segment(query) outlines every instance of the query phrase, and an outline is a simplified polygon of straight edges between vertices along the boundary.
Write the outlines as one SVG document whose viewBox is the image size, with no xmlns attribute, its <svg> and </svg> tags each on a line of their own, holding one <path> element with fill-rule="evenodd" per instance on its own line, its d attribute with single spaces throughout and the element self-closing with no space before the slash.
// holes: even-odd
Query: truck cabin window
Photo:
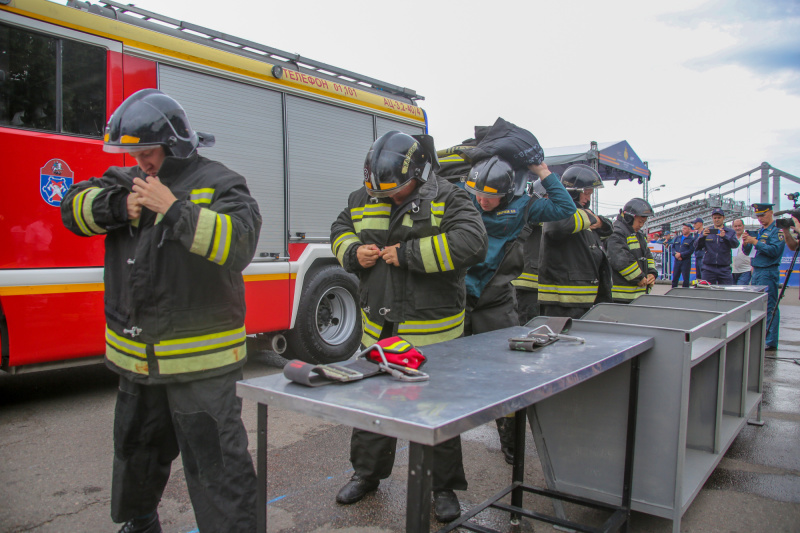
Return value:
<svg viewBox="0 0 800 533">
<path fill-rule="evenodd" d="M 59 133 L 74 134 L 93 137 L 102 137 L 106 118 L 106 50 L 101 47 L 39 34 L 0 24 L 0 126 L 5 126 Z"/>
</svg>

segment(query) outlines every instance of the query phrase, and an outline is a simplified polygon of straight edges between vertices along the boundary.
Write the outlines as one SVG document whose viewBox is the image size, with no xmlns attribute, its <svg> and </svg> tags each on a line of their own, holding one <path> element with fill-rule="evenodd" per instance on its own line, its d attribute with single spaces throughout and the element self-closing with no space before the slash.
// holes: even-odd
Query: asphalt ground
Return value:
<svg viewBox="0 0 800 533">
<path fill-rule="evenodd" d="M 112 451 L 112 426 L 117 377 L 101 365 L 0 378 L 0 532 L 114 532 L 119 528 L 109 518 Z M 793 361 L 800 356 L 800 312 L 797 289 L 789 288 L 781 306 L 781 344 L 776 359 L 765 360 L 763 427 L 745 426 L 680 522 L 682 532 L 800 532 L 800 366 Z M 400 440 L 394 472 L 376 491 L 357 504 L 342 507 L 334 502 L 335 493 L 353 474 L 348 459 L 350 428 L 271 407 L 269 414 L 269 463 L 268 518 L 270 532 L 404 532 L 408 443 Z M 510 479 L 510 467 L 503 462 L 495 426 L 489 423 L 462 435 L 469 490 L 458 493 L 463 508 L 482 502 Z M 176 461 L 159 510 L 165 533 L 197 531 L 180 461 Z M 553 531 L 549 525 L 524 519 L 518 527 L 510 526 L 506 515 L 491 510 L 482 515 L 482 525 L 512 532 Z M 244 371 L 247 378 L 279 372 L 286 360 L 267 352 L 252 355 Z M 670 532 L 673 524 L 665 519 L 634 512 L 631 525 L 634 532 Z M 526 481 L 531 484 L 545 484 L 532 438 L 529 431 L 526 449 Z M 245 401 L 243 418 L 249 434 L 251 454 L 256 455 L 256 405 Z M 597 521 L 602 515 L 567 507 L 568 518 Z M 526 505 L 545 513 L 553 512 L 548 501 L 526 497 Z M 653 292 L 664 293 L 670 286 L 658 284 Z"/>
</svg>

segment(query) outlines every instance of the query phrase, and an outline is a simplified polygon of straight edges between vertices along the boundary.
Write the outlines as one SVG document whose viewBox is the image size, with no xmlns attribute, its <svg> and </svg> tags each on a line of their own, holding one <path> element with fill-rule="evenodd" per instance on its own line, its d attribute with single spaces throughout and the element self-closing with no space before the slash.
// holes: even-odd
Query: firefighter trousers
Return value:
<svg viewBox="0 0 800 533">
<path fill-rule="evenodd" d="M 395 459 L 397 439 L 354 428 L 351 439 L 350 459 L 356 474 L 363 479 L 379 480 L 388 478 L 392 471 Z M 433 447 L 433 473 L 432 490 L 466 490 L 468 486 L 464 470 L 460 435 Z"/>
<path fill-rule="evenodd" d="M 531 290 L 525 290 L 516 288 L 516 293 L 517 305 L 516 310 L 519 317 L 519 325 L 524 325 L 529 321 L 536 317 L 540 314 L 537 289 Z"/>
<path fill-rule="evenodd" d="M 115 412 L 114 431 L 114 455 L 111 498 L 111 517 L 116 522 L 122 522 L 154 512 L 157 508 L 168 480 L 172 461 L 181 453 L 185 476 L 197 523 L 200 532 L 253 532 L 256 528 L 256 478 L 252 460 L 247 448 L 247 435 L 241 419 L 241 400 L 235 396 L 235 383 L 242 378 L 241 368 L 223 375 L 189 382 L 160 385 L 137 384 L 121 376 Z"/>
<path fill-rule="evenodd" d="M 519 318 L 516 311 L 516 299 L 513 285 L 509 282 L 501 286 L 491 286 L 491 291 L 486 288 L 480 299 L 468 294 L 466 299 L 465 326 L 465 336 L 482 333 L 519 325 Z"/>
</svg>

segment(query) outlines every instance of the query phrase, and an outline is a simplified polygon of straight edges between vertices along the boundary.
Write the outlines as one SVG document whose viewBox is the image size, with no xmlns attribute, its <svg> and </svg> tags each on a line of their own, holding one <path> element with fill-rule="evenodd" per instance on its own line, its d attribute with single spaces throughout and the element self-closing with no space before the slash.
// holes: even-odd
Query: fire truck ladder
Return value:
<svg viewBox="0 0 800 533">
<path fill-rule="evenodd" d="M 262 61 L 271 60 L 283 68 L 287 68 L 340 82 L 347 85 L 380 93 L 386 93 L 405 98 L 412 102 L 425 99 L 414 90 L 384 82 L 343 69 L 251 41 L 165 16 L 139 8 L 131 4 L 126 5 L 110 0 L 99 0 L 98 4 L 77 0 L 68 0 L 67 6 L 103 16 L 162 33 L 188 40 Z"/>
</svg>

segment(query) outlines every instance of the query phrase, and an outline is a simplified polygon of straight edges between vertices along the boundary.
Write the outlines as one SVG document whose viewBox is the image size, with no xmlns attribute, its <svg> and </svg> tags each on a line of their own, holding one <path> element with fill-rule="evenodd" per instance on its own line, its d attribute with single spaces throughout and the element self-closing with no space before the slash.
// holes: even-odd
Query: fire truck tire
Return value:
<svg viewBox="0 0 800 533">
<path fill-rule="evenodd" d="M 361 332 L 360 312 L 357 304 L 358 280 L 355 276 L 346 272 L 337 265 L 325 265 L 319 269 L 311 272 L 306 282 L 300 300 L 294 328 L 286 333 L 287 347 L 283 357 L 290 359 L 299 359 L 310 363 L 324 364 L 346 360 L 355 354 L 360 344 Z"/>
</svg>

